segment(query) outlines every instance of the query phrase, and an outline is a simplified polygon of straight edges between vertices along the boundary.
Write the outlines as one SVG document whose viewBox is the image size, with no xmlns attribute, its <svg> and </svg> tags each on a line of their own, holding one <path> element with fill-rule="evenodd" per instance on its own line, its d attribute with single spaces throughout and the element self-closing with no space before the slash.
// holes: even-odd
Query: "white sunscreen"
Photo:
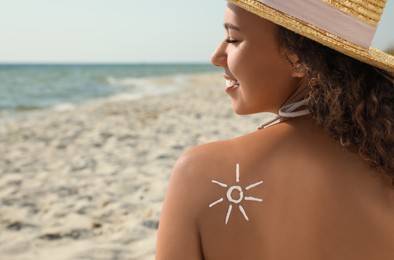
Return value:
<svg viewBox="0 0 394 260">
<path fill-rule="evenodd" d="M 261 202 L 264 200 L 260 198 L 256 198 L 252 196 L 244 196 L 244 192 L 243 188 L 239 185 L 235 185 L 228 187 L 230 185 L 214 180 L 211 181 L 211 182 L 223 188 L 228 188 L 226 193 L 226 197 L 229 203 L 225 220 L 225 224 L 227 225 L 229 221 L 233 207 L 233 204 L 238 205 L 238 208 L 241 213 L 246 221 L 249 221 L 249 217 L 247 215 L 246 211 L 240 203 L 243 201 Z M 262 184 L 264 181 L 260 181 L 249 185 L 244 189 L 247 191 L 252 189 Z M 236 183 L 238 184 L 240 181 L 240 166 L 238 162 L 236 165 Z M 220 203 L 224 202 L 224 198 L 222 197 L 210 204 L 209 207 L 212 207 Z M 239 195 L 234 197 L 233 194 Z"/>
</svg>

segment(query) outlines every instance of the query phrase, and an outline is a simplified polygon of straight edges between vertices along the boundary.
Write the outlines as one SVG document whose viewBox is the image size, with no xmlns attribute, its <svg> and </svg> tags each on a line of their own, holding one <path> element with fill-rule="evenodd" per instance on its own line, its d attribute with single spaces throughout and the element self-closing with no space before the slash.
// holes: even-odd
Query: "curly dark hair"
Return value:
<svg viewBox="0 0 394 260">
<path fill-rule="evenodd" d="M 394 73 L 383 70 L 349 57 L 345 55 L 286 29 L 278 25 L 277 37 L 280 46 L 290 63 L 290 55 L 297 55 L 299 60 L 293 66 L 301 67 L 305 71 L 309 86 L 308 105 L 312 115 L 318 126 L 331 136 L 342 143 L 349 151 L 358 153 L 360 157 L 368 162 L 370 166 L 391 177 L 394 184 Z"/>
</svg>

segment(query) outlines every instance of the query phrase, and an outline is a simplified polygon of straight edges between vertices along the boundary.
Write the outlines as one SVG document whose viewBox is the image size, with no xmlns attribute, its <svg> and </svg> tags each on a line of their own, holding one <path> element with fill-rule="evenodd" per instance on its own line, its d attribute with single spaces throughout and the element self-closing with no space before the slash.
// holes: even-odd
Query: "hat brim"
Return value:
<svg viewBox="0 0 394 260">
<path fill-rule="evenodd" d="M 311 39 L 337 51 L 349 56 L 353 58 L 377 67 L 389 71 L 394 72 L 394 56 L 388 54 L 376 48 L 365 48 L 347 41 L 342 38 L 327 32 L 315 26 L 300 20 L 268 6 L 258 1 L 248 0 L 227 0 L 227 1 L 240 7 L 265 19 L 269 20 L 294 32 Z"/>
</svg>

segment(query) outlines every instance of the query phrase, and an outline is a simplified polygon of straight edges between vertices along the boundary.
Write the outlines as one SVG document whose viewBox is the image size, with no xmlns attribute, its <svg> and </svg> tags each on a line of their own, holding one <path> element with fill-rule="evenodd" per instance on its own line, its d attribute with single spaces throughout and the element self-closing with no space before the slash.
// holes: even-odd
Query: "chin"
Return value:
<svg viewBox="0 0 394 260">
<path fill-rule="evenodd" d="M 251 114 L 260 113 L 257 111 L 252 111 L 244 108 L 236 107 L 233 106 L 233 112 L 238 115 L 247 115 Z"/>
<path fill-rule="evenodd" d="M 240 115 L 248 115 L 252 113 L 248 113 L 243 111 L 233 110 L 235 114 Z"/>
<path fill-rule="evenodd" d="M 233 104 L 233 112 L 238 115 L 249 115 L 254 114 L 267 112 L 272 113 L 270 109 L 255 109 L 243 107 L 235 106 Z"/>
</svg>

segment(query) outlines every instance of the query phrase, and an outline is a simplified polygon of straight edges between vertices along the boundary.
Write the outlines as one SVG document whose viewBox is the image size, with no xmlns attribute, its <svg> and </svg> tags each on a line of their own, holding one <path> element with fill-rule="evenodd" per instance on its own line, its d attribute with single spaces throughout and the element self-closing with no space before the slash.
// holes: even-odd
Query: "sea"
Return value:
<svg viewBox="0 0 394 260">
<path fill-rule="evenodd" d="M 155 83 L 154 78 L 165 76 L 170 76 L 176 80 L 181 81 L 184 76 L 190 74 L 220 71 L 211 64 L 0 64 L 0 118 L 6 118 L 50 108 L 68 108 L 87 101 L 119 95 L 126 94 L 130 97 L 140 98 L 146 95 L 158 94 L 175 90 L 168 86 Z"/>
</svg>

